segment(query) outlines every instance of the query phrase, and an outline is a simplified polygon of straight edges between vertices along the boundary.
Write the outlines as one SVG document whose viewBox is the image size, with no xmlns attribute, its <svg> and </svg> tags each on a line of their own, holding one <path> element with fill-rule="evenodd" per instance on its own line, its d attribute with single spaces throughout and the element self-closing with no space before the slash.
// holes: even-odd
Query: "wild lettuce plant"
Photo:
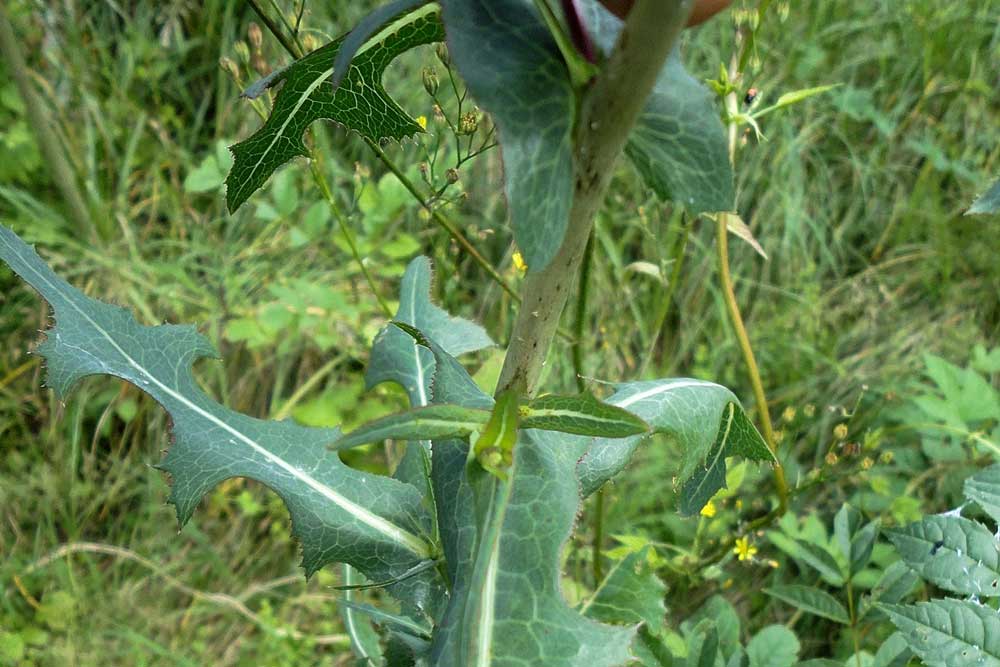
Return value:
<svg viewBox="0 0 1000 667">
<path fill-rule="evenodd" d="M 458 357 L 495 344 L 482 326 L 446 313 L 430 300 L 431 262 L 419 256 L 410 263 L 401 282 L 398 310 L 373 341 L 366 377 L 369 388 L 388 381 L 404 388 L 411 408 L 346 432 L 254 418 L 222 406 L 199 386 L 191 366 L 216 352 L 193 325 L 143 326 L 124 309 L 93 300 L 55 274 L 33 249 L 6 228 L 0 228 L 0 257 L 51 305 L 55 322 L 36 352 L 46 359 L 48 383 L 61 398 L 85 375 L 112 375 L 153 396 L 171 417 L 173 443 L 159 467 L 172 477 L 171 499 L 183 524 L 209 490 L 233 476 L 256 480 L 280 495 L 291 515 L 307 576 L 332 563 L 344 563 L 344 584 L 381 587 L 398 601 L 398 610 L 378 609 L 347 599 L 342 603 L 355 654 L 364 665 L 611 667 L 638 659 L 648 665 L 675 664 L 650 628 L 658 628 L 663 617 L 663 588 L 635 557 L 616 566 L 583 604 L 571 607 L 562 593 L 560 563 L 582 501 L 627 466 L 634 452 L 656 432 L 673 438 L 682 453 L 677 476 L 680 510 L 695 515 L 726 482 L 726 459 L 736 455 L 775 466 L 778 493 L 785 493 L 780 464 L 731 391 L 711 382 L 686 378 L 617 382 L 608 395 L 543 393 L 539 378 L 619 155 L 625 155 L 655 194 L 695 214 L 733 211 L 734 185 L 726 133 L 711 92 L 685 72 L 675 44 L 694 4 L 689 0 L 639 0 L 624 23 L 593 0 L 551 6 L 544 0 L 398 0 L 376 10 L 349 33 L 299 59 L 246 90 L 251 101 L 273 88 L 274 104 L 259 131 L 232 147 L 233 164 L 226 180 L 229 210 L 243 205 L 284 163 L 313 152 L 303 136 L 315 120 L 332 120 L 354 130 L 377 152 L 382 141 L 410 137 L 423 129 L 382 87 L 382 73 L 394 58 L 415 47 L 447 40 L 447 55 L 499 133 L 511 227 L 528 269 L 498 386 L 491 395 L 475 384 Z M 387 439 L 409 443 L 392 477 L 362 472 L 344 464 L 337 451 Z M 687 664 L 740 663 L 746 653 L 714 628 L 698 627 Z M 768 630 L 747 649 L 765 656 L 781 628 Z M 362 615 L 378 622 L 382 636 L 373 635 Z M 421 200 L 436 221 L 442 222 L 431 200 Z M 459 133 L 475 132 L 473 117 Z"/>
</svg>

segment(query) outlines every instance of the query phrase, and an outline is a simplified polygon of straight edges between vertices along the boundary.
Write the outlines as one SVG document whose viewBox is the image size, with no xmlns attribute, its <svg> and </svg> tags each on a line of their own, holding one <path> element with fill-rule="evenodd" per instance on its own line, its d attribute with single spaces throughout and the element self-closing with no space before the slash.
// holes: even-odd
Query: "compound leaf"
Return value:
<svg viewBox="0 0 1000 667">
<path fill-rule="evenodd" d="M 958 594 L 992 597 L 1000 596 L 1000 545 L 994 535 L 981 524 L 958 516 L 935 515 L 927 517 L 903 528 L 887 531 L 889 537 L 906 563 L 929 582 Z"/>
<path fill-rule="evenodd" d="M 966 497 L 980 505 L 994 520 L 1000 523 L 1000 465 L 994 465 L 967 479 L 964 486 L 964 493 Z"/>
<path fill-rule="evenodd" d="M 292 516 L 294 531 L 304 547 L 303 566 L 309 574 L 328 563 L 341 560 L 354 566 L 374 581 L 392 580 L 428 561 L 435 551 L 430 540 L 432 521 L 421 505 L 418 491 L 409 484 L 347 468 L 326 446 L 340 436 L 338 430 L 307 428 L 288 422 L 268 422 L 234 412 L 213 400 L 199 388 L 190 368 L 199 358 L 216 356 L 211 344 L 191 326 L 166 325 L 151 327 L 140 325 L 128 311 L 91 299 L 55 275 L 29 246 L 7 229 L 0 226 L 0 257 L 53 307 L 56 323 L 37 352 L 46 358 L 49 383 L 59 396 L 65 396 L 76 382 L 87 375 L 110 375 L 126 380 L 153 397 L 172 417 L 174 442 L 160 466 L 174 478 L 170 498 L 182 523 L 187 521 L 203 496 L 218 483 L 233 477 L 252 478 L 271 488 L 283 499 Z M 426 577 L 411 577 L 404 584 L 410 593 L 428 585 Z"/>
<path fill-rule="evenodd" d="M 963 601 L 951 599 L 938 599 L 913 605 L 880 605 L 892 621 L 904 635 L 911 649 L 930 667 L 1000 667 L 1000 617 L 994 609 L 973 601 Z"/>
<path fill-rule="evenodd" d="M 422 131 L 420 125 L 391 98 L 382 86 L 381 77 L 389 63 L 403 53 L 417 46 L 443 40 L 443 32 L 439 8 L 435 3 L 415 7 L 404 2 L 400 13 L 385 18 L 379 30 L 358 47 L 340 84 L 335 88 L 331 80 L 335 70 L 334 60 L 348 37 L 343 36 L 305 56 L 271 77 L 265 85 L 271 87 L 281 84 L 270 115 L 262 127 L 249 138 L 231 147 L 235 162 L 226 180 L 228 208 L 232 213 L 269 179 L 275 170 L 293 158 L 309 154 L 302 135 L 315 120 L 324 119 L 338 122 L 372 140 L 401 139 Z"/>
<path fill-rule="evenodd" d="M 547 265 L 561 244 L 568 224 L 572 190 L 573 165 L 571 140 L 575 114 L 575 96 L 565 63 L 545 22 L 531 3 L 524 0 L 442 0 L 449 52 L 473 96 L 483 108 L 491 113 L 499 132 L 504 165 L 507 199 L 515 239 L 531 271 L 541 270 Z"/>
<path fill-rule="evenodd" d="M 812 586 L 792 584 L 794 585 L 779 585 L 764 589 L 764 593 L 812 614 L 826 618 L 845 625 L 850 623 L 848 611 L 838 600 L 828 593 Z"/>
</svg>

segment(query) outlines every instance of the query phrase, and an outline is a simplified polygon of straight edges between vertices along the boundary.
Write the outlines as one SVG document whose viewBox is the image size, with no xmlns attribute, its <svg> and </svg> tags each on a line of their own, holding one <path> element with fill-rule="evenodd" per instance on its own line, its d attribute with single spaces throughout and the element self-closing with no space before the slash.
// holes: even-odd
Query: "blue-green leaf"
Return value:
<svg viewBox="0 0 1000 667">
<path fill-rule="evenodd" d="M 337 439 L 333 444 L 333 449 L 340 450 L 389 439 L 400 440 L 427 440 L 457 438 L 465 438 L 473 432 L 478 431 L 485 425 L 490 415 L 488 411 L 452 405 L 429 405 L 390 415 L 372 421 Z"/>
<path fill-rule="evenodd" d="M 997 180 L 979 197 L 975 201 L 966 213 L 966 215 L 986 214 L 995 214 L 1000 212 L 1000 180 Z"/>
<path fill-rule="evenodd" d="M 582 613 L 591 618 L 608 623 L 628 624 L 643 623 L 656 631 L 662 624 L 666 611 L 664 603 L 666 588 L 657 576 L 648 559 L 649 546 L 630 554 L 614 564 L 594 593 L 581 607 Z"/>
<path fill-rule="evenodd" d="M 1000 667 L 1000 615 L 993 609 L 977 602 L 948 599 L 937 599 L 912 605 L 883 605 L 882 608 L 905 637 L 911 649 L 930 667 Z"/>
<path fill-rule="evenodd" d="M 966 497 L 980 505 L 996 522 L 1000 523 L 1000 464 L 990 467 L 967 479 L 964 486 L 964 493 Z"/>
<path fill-rule="evenodd" d="M 0 226 L 0 257 L 53 307 L 57 323 L 37 351 L 47 360 L 49 384 L 63 397 L 80 378 L 95 374 L 111 375 L 126 380 L 153 397 L 172 417 L 174 442 L 160 467 L 174 478 L 170 499 L 182 523 L 187 521 L 202 497 L 218 483 L 233 477 L 248 477 L 269 486 L 283 499 L 292 515 L 294 530 L 303 545 L 303 564 L 308 574 L 335 560 L 350 563 L 373 580 L 392 580 L 433 557 L 436 550 L 431 538 L 431 519 L 421 505 L 419 492 L 409 484 L 349 469 L 326 447 L 340 435 L 337 430 L 306 428 L 290 422 L 268 422 L 237 413 L 214 401 L 199 388 L 190 368 L 197 359 L 216 355 L 210 343 L 191 326 L 166 325 L 151 327 L 140 325 L 128 311 L 89 298 L 54 274 L 31 248 L 7 229 Z M 410 590 L 427 587 L 427 576 L 409 578 L 404 585 Z"/>
<path fill-rule="evenodd" d="M 531 271 L 541 270 L 547 265 L 561 244 L 568 224 L 572 192 L 573 165 L 571 140 L 575 114 L 575 96 L 565 63 L 545 22 L 530 2 L 523 0 L 442 0 L 449 52 L 473 96 L 483 108 L 491 113 L 498 129 L 503 157 L 507 198 L 515 239 Z"/>
<path fill-rule="evenodd" d="M 651 428 L 642 419 L 624 409 L 599 400 L 589 393 L 575 395 L 547 395 L 536 398 L 526 405 L 521 407 L 521 424 L 522 428 L 547 430 L 606 438 L 623 438 L 648 432 Z"/>
</svg>

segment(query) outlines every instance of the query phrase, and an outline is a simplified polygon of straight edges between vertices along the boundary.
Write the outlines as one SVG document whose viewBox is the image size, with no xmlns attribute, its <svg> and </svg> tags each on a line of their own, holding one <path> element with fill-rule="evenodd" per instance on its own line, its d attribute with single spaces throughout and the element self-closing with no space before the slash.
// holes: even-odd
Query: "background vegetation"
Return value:
<svg viewBox="0 0 1000 667">
<path fill-rule="evenodd" d="M 761 30 L 751 72 L 764 106 L 786 91 L 837 82 L 837 89 L 761 119 L 762 140 L 749 133 L 737 163 L 740 211 L 770 257 L 765 262 L 747 245 L 733 243 L 734 272 L 794 486 L 793 515 L 752 538 L 756 553 L 747 561 L 721 549 L 763 505 L 754 485 L 767 477 L 751 467 L 711 516 L 682 521 L 673 509 L 670 443 L 654 443 L 605 493 L 606 548 L 620 553 L 652 542 L 658 567 L 679 601 L 669 612 L 677 624 L 720 590 L 739 609 L 747 635 L 776 622 L 795 628 L 804 658 L 874 652 L 891 627 L 842 634 L 760 593 L 760 585 L 817 579 L 788 545 L 789 537 L 820 542 L 832 534 L 833 515 L 845 500 L 886 526 L 957 506 L 964 476 L 1000 453 L 1000 320 L 1000 268 L 994 218 L 961 215 L 1000 169 L 1000 2 L 859 2 L 811 1 L 776 5 Z M 291 165 L 232 217 L 225 212 L 222 186 L 230 145 L 261 122 L 218 59 L 230 58 L 243 84 L 289 59 L 268 35 L 259 54 L 247 32 L 254 12 L 236 0 L 138 2 L 6 2 L 32 69 L 32 81 L 52 116 L 95 223 L 88 229 L 66 214 L 9 71 L 0 76 L 0 220 L 40 247 L 53 268 L 92 295 L 133 308 L 142 322 L 201 322 L 226 361 L 199 367 L 204 386 L 232 407 L 258 416 L 291 417 L 313 425 L 354 424 L 404 403 L 386 388 L 362 398 L 367 345 L 385 318 L 302 161 Z M 238 480 L 222 485 L 178 536 L 164 476 L 152 468 L 167 445 L 165 417 L 155 404 L 125 385 L 95 380 L 62 406 L 41 386 L 38 360 L 25 354 L 47 321 L 46 309 L 7 269 L 0 269 L 0 528 L 0 665 L 348 665 L 337 612 L 336 571 L 302 581 L 284 509 L 268 492 Z M 584 361 L 587 378 L 705 376 L 731 387 L 752 405 L 749 388 L 716 286 L 712 226 L 659 205 L 625 168 L 598 224 Z M 355 137 L 329 125 L 316 136 L 327 170 L 381 296 L 391 302 L 406 261 L 423 252 L 436 261 L 438 299 L 450 309 L 478 319 L 502 342 L 513 306 Z M 500 197 L 498 152 L 463 166 L 449 213 L 509 281 L 520 281 Z M 446 76 L 431 48 L 403 57 L 389 71 L 405 109 L 428 118 L 428 138 L 385 149 L 419 183 L 419 165 L 444 130 L 420 81 L 425 65 Z M 712 79 L 731 54 L 735 10 L 689 35 L 686 51 L 691 72 Z M 315 47 L 354 24 L 369 3 L 307 3 L 302 34 Z M 585 574 L 592 566 L 593 523 L 588 515 L 567 551 L 566 570 Z M 549 386 L 574 384 L 567 345 L 549 361 Z M 353 463 L 385 471 L 397 459 L 398 450 L 370 450 Z M 864 589 L 894 557 L 880 542 Z M 498 354 L 485 354 L 479 377 L 485 382 L 498 371 Z"/>
</svg>

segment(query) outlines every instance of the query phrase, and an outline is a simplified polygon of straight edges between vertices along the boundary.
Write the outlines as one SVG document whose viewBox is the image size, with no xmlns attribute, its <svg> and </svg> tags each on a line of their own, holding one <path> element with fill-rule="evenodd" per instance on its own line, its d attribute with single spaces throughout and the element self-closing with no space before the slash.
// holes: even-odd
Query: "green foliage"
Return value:
<svg viewBox="0 0 1000 667">
<path fill-rule="evenodd" d="M 574 396 L 546 395 L 532 400 L 525 406 L 521 408 L 521 428 L 547 430 L 606 438 L 623 438 L 648 432 L 650 427 L 640 418 L 622 408 L 600 401 L 592 395 L 586 393 Z"/>
<path fill-rule="evenodd" d="M 847 609 L 833 596 L 819 589 L 805 585 L 792 584 L 768 588 L 763 591 L 773 597 L 811 614 L 826 618 L 841 624 L 848 625 L 850 620 Z"/>
<path fill-rule="evenodd" d="M 303 133 L 315 120 L 326 119 L 340 123 L 373 141 L 405 138 L 422 131 L 420 125 L 402 110 L 382 87 L 381 77 L 388 64 L 401 54 L 419 45 L 440 41 L 443 36 L 437 5 L 425 5 L 419 8 L 403 7 L 403 14 L 385 18 L 381 30 L 358 48 L 343 79 L 335 90 L 330 80 L 334 73 L 334 59 L 347 36 L 342 37 L 275 73 L 257 90 L 249 92 L 252 97 L 267 88 L 282 84 L 271 113 L 264 125 L 249 138 L 231 147 L 234 161 L 226 181 L 228 209 L 235 212 L 282 165 L 297 156 L 308 157 L 309 151 L 303 140 Z"/>
<path fill-rule="evenodd" d="M 995 214 L 1000 210 L 1000 179 L 991 185 L 983 194 L 978 197 L 966 213 L 968 215 Z"/>
</svg>

